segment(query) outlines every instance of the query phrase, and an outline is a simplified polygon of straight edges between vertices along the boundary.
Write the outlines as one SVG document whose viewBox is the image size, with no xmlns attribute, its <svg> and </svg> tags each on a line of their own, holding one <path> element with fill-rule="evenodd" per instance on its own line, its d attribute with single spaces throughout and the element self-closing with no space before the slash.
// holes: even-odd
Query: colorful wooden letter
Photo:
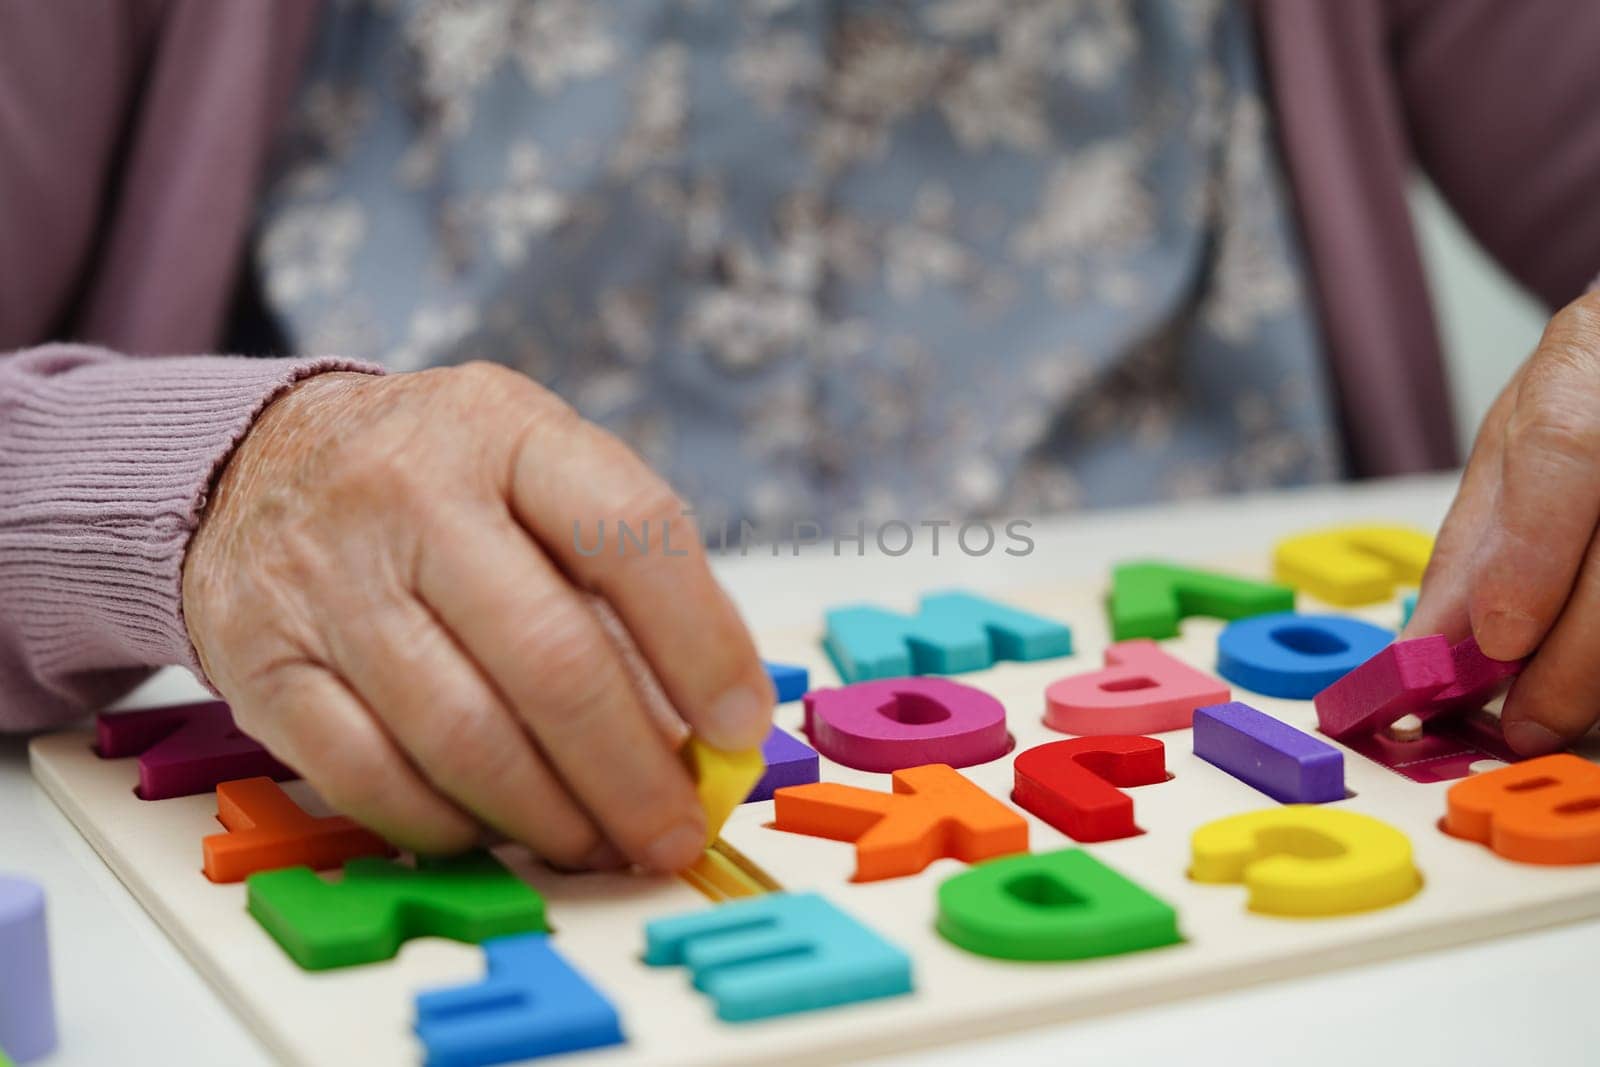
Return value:
<svg viewBox="0 0 1600 1067">
<path fill-rule="evenodd" d="M 809 689 L 809 673 L 806 667 L 763 661 L 763 665 L 776 693 L 776 699 L 780 704 L 800 699 Z"/>
<path fill-rule="evenodd" d="M 483 945 L 487 974 L 482 982 L 421 993 L 417 997 L 415 1030 L 426 1049 L 426 1067 L 478 1067 L 619 1044 L 624 1041 L 617 1012 L 608 999 L 570 965 L 540 932 L 487 940 Z"/>
<path fill-rule="evenodd" d="M 1354 526 L 1306 533 L 1279 542 L 1274 555 L 1275 576 L 1280 581 L 1332 605 L 1355 606 L 1378 602 L 1392 597 L 1396 584 L 1419 584 L 1432 549 L 1432 539 L 1420 530 L 1395 526 Z"/>
<path fill-rule="evenodd" d="M 1444 829 L 1453 835 L 1482 843 L 1504 858 L 1524 863 L 1558 865 L 1600 863 L 1600 767 L 1570 753 L 1557 753 L 1468 778 L 1449 788 Z"/>
<path fill-rule="evenodd" d="M 1382 650 L 1393 640 L 1393 632 L 1358 619 L 1335 615 L 1303 615 L 1290 613 L 1260 616 L 1232 623 L 1218 635 L 1217 673 L 1234 684 L 1265 695 L 1291 699 L 1310 699 Z"/>
<path fill-rule="evenodd" d="M 263 747 L 237 729 L 227 705 L 219 700 L 129 712 L 101 713 L 96 718 L 96 752 L 105 759 L 139 756 L 139 796 L 147 801 L 210 792 L 222 781 L 261 776 L 281 781 L 296 778 L 297 774 L 270 755 Z"/>
<path fill-rule="evenodd" d="M 1106 669 L 1069 676 L 1051 684 L 1046 691 L 1046 725 L 1059 731 L 1081 735 L 1146 734 L 1189 728 L 1195 707 L 1228 701 L 1230 693 L 1228 686 L 1166 654 L 1151 640 L 1141 639 L 1114 644 L 1105 651 Z"/>
<path fill-rule="evenodd" d="M 933 765 L 894 771 L 892 795 L 831 782 L 780 789 L 775 794 L 776 829 L 856 843 L 857 866 L 853 881 L 868 881 L 916 874 L 938 858 L 951 857 L 969 863 L 1025 850 L 1029 846 L 1027 821 L 949 766 Z"/>
<path fill-rule="evenodd" d="M 819 780 L 819 759 L 816 751 L 777 726 L 773 726 L 761 749 L 765 769 L 761 777 L 745 799 L 746 803 L 772 799 L 775 789 L 814 782 Z"/>
<path fill-rule="evenodd" d="M 342 881 L 329 883 L 304 866 L 259 873 L 247 877 L 248 910 L 300 966 L 308 970 L 328 969 L 390 959 L 404 941 L 421 936 L 439 936 L 472 943 L 516 933 L 547 930 L 543 898 L 485 851 L 455 857 L 420 861 L 416 869 L 383 859 L 363 858 L 346 863 Z"/>
<path fill-rule="evenodd" d="M 713 748 L 691 735 L 680 752 L 694 779 L 698 798 L 706 816 L 707 847 L 716 840 L 731 813 L 744 801 L 764 773 L 765 765 L 762 749 L 733 752 Z"/>
<path fill-rule="evenodd" d="M 943 677 L 886 679 L 812 691 L 805 696 L 805 731 L 813 746 L 829 759 L 854 769 L 886 773 L 930 763 L 943 763 L 962 768 L 1002 757 L 1011 747 L 1003 704 L 986 692 Z"/>
<path fill-rule="evenodd" d="M 0 1057 L 7 1053 L 20 1064 L 43 1058 L 56 1048 L 58 1039 L 46 918 L 46 900 L 42 887 L 31 879 L 0 873 Z"/>
<path fill-rule="evenodd" d="M 1286 586 L 1157 562 L 1121 563 L 1114 568 L 1108 605 L 1113 641 L 1141 638 L 1163 639 L 1178 636 L 1181 619 L 1196 615 L 1231 620 L 1269 613 L 1293 611 L 1295 592 Z"/>
<path fill-rule="evenodd" d="M 220 783 L 216 788 L 218 819 L 228 832 L 206 836 L 202 841 L 203 871 L 214 882 L 238 882 L 252 873 L 286 867 L 304 866 L 316 869 L 338 867 L 348 860 L 364 856 L 387 856 L 394 851 L 383 839 L 343 815 L 320 818 L 307 814 L 270 778 L 258 777 Z"/>
<path fill-rule="evenodd" d="M 1411 844 L 1402 832 L 1372 817 L 1335 808 L 1310 805 L 1289 805 L 1222 818 L 1202 826 L 1193 834 L 1190 877 L 1199 882 L 1247 885 L 1250 910 L 1283 916 L 1329 916 L 1386 907 L 1406 900 L 1418 891 L 1422 880 L 1412 861 Z"/>
<path fill-rule="evenodd" d="M 1022 752 L 1014 762 L 1013 802 L 1079 842 L 1106 841 L 1135 836 L 1143 832 L 1135 825 L 1133 800 L 1119 789 L 1167 781 L 1162 741 L 1128 734 L 1051 741 Z"/>
<path fill-rule="evenodd" d="M 1193 754 L 1280 802 L 1288 804 L 1317 804 L 1346 799 L 1343 759 L 1341 751 L 1241 701 L 1196 709 L 1194 719 Z"/>
<path fill-rule="evenodd" d="M 1181 941 L 1174 908 L 1080 849 L 1071 848 L 1043 854 L 1015 856 L 988 862 L 949 878 L 939 886 L 937 929 L 947 940 L 969 951 L 989 957 L 1025 960 L 1067 960 L 1096 958 L 1166 946 Z"/>
<path fill-rule="evenodd" d="M 1443 636 L 1431 635 L 1392 643 L 1314 697 L 1321 731 L 1335 738 L 1374 733 L 1409 713 L 1426 722 L 1436 717 L 1480 708 L 1524 666 L 1521 661 L 1494 661 L 1485 656 L 1471 637 L 1451 647 Z"/>
<path fill-rule="evenodd" d="M 684 965 L 692 972 L 694 986 L 713 998 L 718 1018 L 731 1022 L 742 1022 L 908 993 L 912 990 L 912 962 L 904 952 L 818 895 L 778 893 L 720 905 L 710 910 L 653 921 L 646 926 L 645 963 L 657 966 Z"/>
<path fill-rule="evenodd" d="M 1448 641 L 1439 634 L 1396 642 L 1384 648 L 1314 698 L 1321 731 L 1334 738 L 1379 731 L 1406 714 L 1415 714 L 1426 708 L 1433 697 L 1453 684 Z"/>
<path fill-rule="evenodd" d="M 1480 709 L 1500 692 L 1525 666 L 1525 660 L 1500 661 L 1489 658 L 1482 651 L 1474 638 L 1469 637 L 1450 647 L 1450 660 L 1453 683 L 1444 690 L 1435 695 L 1428 708 L 1419 716 L 1425 720 L 1439 716 Z"/>
<path fill-rule="evenodd" d="M 824 645 L 841 679 L 847 683 L 928 673 L 950 674 L 986 669 L 1000 659 L 1028 661 L 1071 655 L 1071 631 L 1063 624 L 967 593 L 947 592 L 923 597 L 917 616 L 905 616 L 863 604 L 827 611 Z"/>
</svg>

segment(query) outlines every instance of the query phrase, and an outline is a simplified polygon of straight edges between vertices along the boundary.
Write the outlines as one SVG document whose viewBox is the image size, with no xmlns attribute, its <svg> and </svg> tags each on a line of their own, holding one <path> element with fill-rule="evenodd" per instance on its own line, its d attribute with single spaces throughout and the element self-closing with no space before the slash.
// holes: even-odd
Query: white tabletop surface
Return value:
<svg viewBox="0 0 1600 1067">
<path fill-rule="evenodd" d="M 1600 1013 L 1593 1007 L 1600 950 L 1600 920 L 1090 1021 L 894 1058 L 894 1064 L 963 1064 L 978 1056 L 1015 1062 L 1280 1064 L 1344 1067 L 1366 1063 L 1600 1063 Z M 249 1065 L 270 1062 L 255 1041 L 36 786 L 28 773 L 25 739 L 0 737 L 0 870 L 23 872 L 46 887 L 62 1042 L 51 1067 Z M 826 545 L 816 558 L 735 558 L 718 563 L 725 582 L 756 629 L 813 622 L 828 604 L 861 599 L 902 600 L 930 588 L 961 586 L 999 590 L 1039 580 L 1103 575 L 1111 562 L 1139 554 L 1196 559 L 1267 551 L 1282 534 L 1327 523 L 1376 519 L 1436 526 L 1450 500 L 1454 479 L 1432 478 L 1277 494 L 1034 524 L 1035 551 L 1027 557 L 965 557 L 944 539 L 935 558 L 925 536 L 902 558 L 834 558 Z M 162 703 L 199 693 L 187 675 L 166 671 L 140 690 L 132 703 Z"/>
</svg>

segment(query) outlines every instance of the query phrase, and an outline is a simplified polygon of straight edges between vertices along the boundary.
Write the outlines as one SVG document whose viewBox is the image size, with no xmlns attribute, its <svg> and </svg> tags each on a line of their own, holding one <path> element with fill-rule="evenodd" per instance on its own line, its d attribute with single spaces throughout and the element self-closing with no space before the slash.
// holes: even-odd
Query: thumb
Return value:
<svg viewBox="0 0 1600 1067">
<path fill-rule="evenodd" d="M 1600 294 L 1592 294 L 1557 313 L 1520 376 L 1506 415 L 1494 504 L 1469 568 L 1469 610 L 1474 634 L 1486 655 L 1503 660 L 1523 658 L 1535 650 L 1564 606 L 1600 518 L 1600 322 Z"/>
</svg>

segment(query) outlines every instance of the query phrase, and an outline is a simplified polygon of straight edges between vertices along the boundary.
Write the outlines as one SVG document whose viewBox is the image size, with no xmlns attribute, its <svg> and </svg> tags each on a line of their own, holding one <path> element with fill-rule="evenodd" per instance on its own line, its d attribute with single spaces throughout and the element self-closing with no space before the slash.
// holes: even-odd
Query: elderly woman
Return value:
<svg viewBox="0 0 1600 1067">
<path fill-rule="evenodd" d="M 1523 752 L 1548 752 L 1589 727 L 1599 710 L 1600 300 L 1582 295 L 1600 260 L 1600 14 L 1562 2 L 1283 0 L 1253 6 L 1164 0 L 932 0 L 922 3 L 491 0 L 228 4 L 205 0 L 61 0 L 0 8 L 0 350 L 0 469 L 0 728 L 70 720 L 165 663 L 192 666 L 232 703 L 240 722 L 340 806 L 407 847 L 456 850 L 490 827 L 563 864 L 683 866 L 697 855 L 704 829 L 688 782 L 628 660 L 632 645 L 686 724 L 716 746 L 751 746 L 765 736 L 773 697 L 749 636 L 710 572 L 685 500 L 707 517 L 773 526 L 1037 512 L 1454 465 L 1438 341 L 1403 196 L 1410 164 L 1420 162 L 1487 246 L 1557 313 L 1483 426 L 1434 558 L 1412 629 L 1475 635 L 1493 657 L 1535 656 L 1505 707 L 1506 736 Z M 670 531 L 674 552 L 584 552 L 572 532 L 619 519 Z"/>
</svg>

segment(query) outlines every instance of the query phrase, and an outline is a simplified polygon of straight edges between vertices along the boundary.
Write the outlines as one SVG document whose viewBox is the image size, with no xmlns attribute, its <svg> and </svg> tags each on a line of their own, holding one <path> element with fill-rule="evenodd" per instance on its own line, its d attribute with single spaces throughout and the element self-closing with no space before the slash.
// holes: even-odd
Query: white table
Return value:
<svg viewBox="0 0 1600 1067">
<path fill-rule="evenodd" d="M 1600 920 L 1102 1019 L 896 1058 L 896 1064 L 965 1064 L 975 1055 L 1023 1062 L 1237 1064 L 1355 1065 L 1365 1063 L 1579 1063 L 1600 1061 L 1600 1015 L 1593 1008 L 1600 948 Z M 266 1055 L 30 779 L 23 739 L 0 738 L 0 869 L 20 870 L 43 882 L 48 894 L 62 1044 L 51 1065 L 253 1065 L 267 1062 Z M 905 557 L 832 558 L 828 545 L 802 559 L 759 557 L 725 559 L 718 568 L 755 629 L 814 621 L 825 606 L 847 600 L 908 598 L 925 589 L 955 586 L 1001 589 L 1043 579 L 1104 574 L 1111 561 L 1138 555 L 1172 555 L 1195 559 L 1267 551 L 1279 535 L 1320 524 L 1365 519 L 1405 521 L 1432 528 L 1444 514 L 1455 479 L 1429 478 L 1253 497 L 1034 524 L 1035 551 L 1027 557 L 966 557 L 944 537 L 936 559 L 924 535 Z M 166 671 L 140 690 L 132 703 L 163 703 L 199 692 L 187 675 Z"/>
</svg>

